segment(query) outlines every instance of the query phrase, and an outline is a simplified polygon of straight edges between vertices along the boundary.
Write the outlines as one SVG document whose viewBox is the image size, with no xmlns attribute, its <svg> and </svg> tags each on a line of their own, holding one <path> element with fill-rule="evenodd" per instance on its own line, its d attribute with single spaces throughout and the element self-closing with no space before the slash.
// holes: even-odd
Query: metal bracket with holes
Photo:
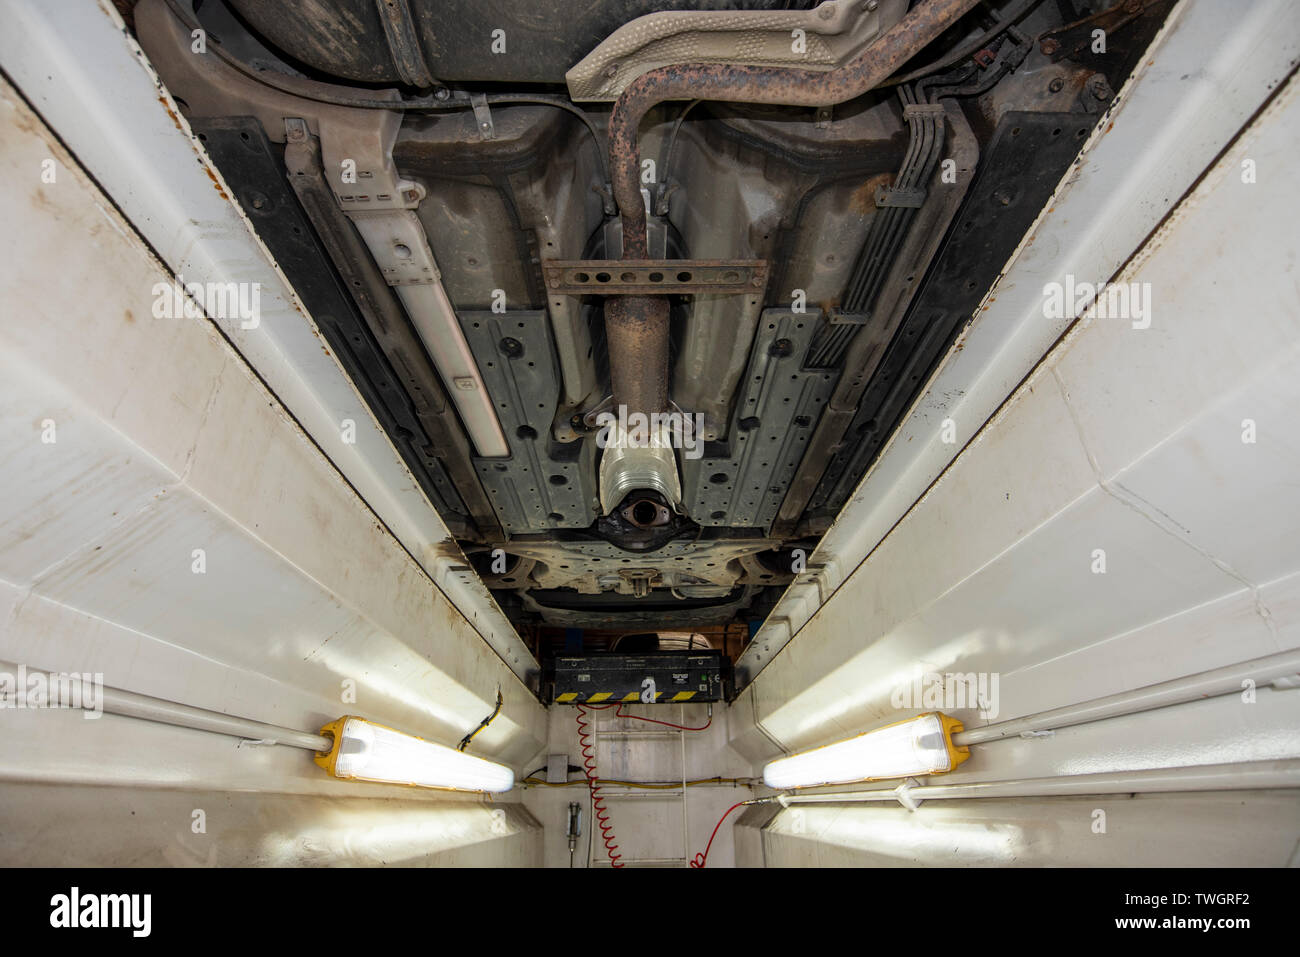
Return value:
<svg viewBox="0 0 1300 957">
<path fill-rule="evenodd" d="M 591 261 L 555 261 L 542 264 L 547 288 L 553 293 L 573 295 L 675 295 L 700 293 L 727 295 L 751 293 L 765 289 L 768 276 L 768 262 L 760 260 L 595 260 Z"/>
<path fill-rule="evenodd" d="M 343 212 L 350 219 L 389 286 L 393 287 L 444 383 L 478 455 L 498 458 L 511 454 L 490 397 L 457 320 L 455 309 L 444 289 L 426 232 L 415 211 L 425 193 L 423 185 L 399 177 L 391 152 L 400 118 L 395 112 L 376 126 L 366 111 L 354 111 L 362 115 L 355 129 L 341 122 L 321 131 L 322 168 Z M 285 119 L 286 137 L 291 145 L 305 143 L 311 133 L 302 118 Z"/>
<path fill-rule="evenodd" d="M 724 443 L 709 443 L 700 458 L 682 457 L 682 500 L 694 520 L 703 527 L 770 527 L 840 376 L 839 370 L 804 367 L 804 358 L 821 325 L 821 312 L 815 308 L 799 314 L 787 309 L 767 309 L 762 313 Z"/>
<path fill-rule="evenodd" d="M 344 212 L 415 209 L 424 197 L 425 189 L 420 183 L 404 179 L 399 175 L 392 158 L 392 149 L 401 120 L 400 114 L 385 110 L 353 111 L 362 115 L 354 125 L 344 122 L 321 123 L 320 136 L 322 167 L 330 187 Z M 286 138 L 291 143 L 304 143 L 309 135 L 309 124 L 303 118 L 291 117 L 284 120 Z"/>
</svg>

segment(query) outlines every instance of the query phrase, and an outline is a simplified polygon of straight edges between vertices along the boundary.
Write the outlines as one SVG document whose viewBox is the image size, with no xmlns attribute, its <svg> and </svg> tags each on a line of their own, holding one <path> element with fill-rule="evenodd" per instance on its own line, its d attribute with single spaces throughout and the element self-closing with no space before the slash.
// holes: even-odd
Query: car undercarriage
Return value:
<svg viewBox="0 0 1300 957">
<path fill-rule="evenodd" d="M 554 0 L 479 3 L 397 0 L 143 0 L 123 5 L 139 41 L 256 231 L 479 577 L 534 648 L 565 627 L 640 632 L 760 623 L 798 575 L 893 433 L 1069 170 L 1169 10 L 1170 0 L 1091 4 L 1062 0 L 832 0 L 817 5 L 777 0 L 597 0 L 578 11 Z"/>
</svg>

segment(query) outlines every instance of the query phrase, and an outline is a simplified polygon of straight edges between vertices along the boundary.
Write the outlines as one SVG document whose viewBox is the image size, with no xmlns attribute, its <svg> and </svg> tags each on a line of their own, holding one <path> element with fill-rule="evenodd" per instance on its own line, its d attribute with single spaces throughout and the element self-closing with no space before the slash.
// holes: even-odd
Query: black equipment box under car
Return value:
<svg viewBox="0 0 1300 957">
<path fill-rule="evenodd" d="M 730 663 L 719 650 L 707 651 L 663 651 L 638 654 L 600 653 L 558 656 L 546 663 L 543 677 L 543 699 L 562 704 L 715 702 L 723 700 L 730 680 Z"/>
</svg>

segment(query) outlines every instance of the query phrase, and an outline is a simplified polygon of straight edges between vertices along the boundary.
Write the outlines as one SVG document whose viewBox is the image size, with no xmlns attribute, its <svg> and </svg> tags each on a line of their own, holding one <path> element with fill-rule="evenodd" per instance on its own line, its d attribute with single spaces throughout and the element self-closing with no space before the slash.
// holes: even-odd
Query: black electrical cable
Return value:
<svg viewBox="0 0 1300 957">
<path fill-rule="evenodd" d="M 478 727 L 464 737 L 459 744 L 457 750 L 461 751 L 465 751 L 470 742 L 476 735 L 490 724 L 500 712 L 503 704 L 503 697 L 500 689 L 498 687 L 496 703 L 495 707 L 491 714 L 481 721 Z"/>
<path fill-rule="evenodd" d="M 606 153 L 600 133 L 590 115 L 569 101 L 557 95 L 537 94 L 515 94 L 489 94 L 485 100 L 490 104 L 532 104 L 545 105 L 564 110 L 579 118 L 586 127 L 593 140 L 600 165 L 602 178 L 605 183 L 610 182 Z"/>
<path fill-rule="evenodd" d="M 540 774 L 544 775 L 549 769 L 546 765 L 526 774 L 523 780 L 526 781 L 535 777 Z M 570 764 L 566 766 L 566 775 L 574 773 L 579 773 L 583 771 L 582 767 Z"/>
<path fill-rule="evenodd" d="M 933 103 L 944 97 L 964 97 L 978 95 L 985 92 L 1006 74 L 1019 66 L 1027 56 L 1032 45 L 1030 38 L 1014 27 L 1007 30 L 1010 50 L 1005 40 L 1001 45 L 996 60 L 987 71 L 984 76 L 964 85 L 959 81 L 955 82 L 946 77 L 936 77 L 917 83 L 918 90 L 924 89 L 929 101 Z"/>
<path fill-rule="evenodd" d="M 887 80 L 880 86 L 892 86 L 906 84 L 946 69 L 968 57 L 989 43 L 1002 32 L 1015 24 L 1043 0 L 1020 0 L 1011 5 L 1011 9 L 1003 14 L 994 25 L 978 37 L 963 44 L 945 56 L 925 67 L 920 68 L 903 76 Z"/>
<path fill-rule="evenodd" d="M 659 181 L 668 183 L 668 173 L 671 168 L 671 161 L 678 134 L 683 122 L 688 114 L 703 101 L 699 100 L 692 100 L 680 112 L 676 118 L 667 141 L 665 152 L 660 164 L 660 172 Z"/>
</svg>

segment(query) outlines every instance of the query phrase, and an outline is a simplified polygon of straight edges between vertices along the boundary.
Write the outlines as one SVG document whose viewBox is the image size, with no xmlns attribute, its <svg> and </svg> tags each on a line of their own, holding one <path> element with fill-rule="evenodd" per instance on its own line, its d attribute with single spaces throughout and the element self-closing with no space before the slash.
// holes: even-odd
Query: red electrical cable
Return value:
<svg viewBox="0 0 1300 957">
<path fill-rule="evenodd" d="M 749 802 L 742 801 L 731 806 L 722 816 L 715 827 L 704 852 L 702 853 L 697 853 L 690 863 L 690 868 L 700 869 L 706 866 L 707 859 L 711 846 L 716 835 L 722 824 L 730 813 L 739 807 L 743 806 Z"/>
<path fill-rule="evenodd" d="M 588 706 L 580 703 L 577 707 L 578 735 L 584 767 L 592 800 L 593 812 L 609 857 L 612 868 L 623 868 L 625 864 L 619 863 L 622 855 L 617 853 L 618 846 L 614 841 L 613 825 L 609 823 L 609 817 L 600 794 L 600 787 L 596 774 L 596 761 L 589 738 L 588 725 L 586 719 Z M 595 707 L 595 710 L 604 710 L 611 706 Z"/>
<path fill-rule="evenodd" d="M 712 718 L 711 715 L 705 725 L 697 728 L 684 726 L 665 721 L 622 713 L 623 705 L 620 703 L 614 717 L 627 718 L 657 724 L 683 731 L 703 731 L 710 727 Z"/>
</svg>

